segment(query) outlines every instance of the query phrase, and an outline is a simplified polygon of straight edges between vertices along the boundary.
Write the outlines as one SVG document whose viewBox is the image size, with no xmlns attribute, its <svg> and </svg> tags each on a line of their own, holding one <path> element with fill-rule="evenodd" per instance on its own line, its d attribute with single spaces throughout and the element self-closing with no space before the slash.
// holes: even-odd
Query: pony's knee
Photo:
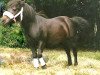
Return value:
<svg viewBox="0 0 100 75">
<path fill-rule="evenodd" d="M 32 54 L 32 58 L 37 58 L 37 54 L 33 53 L 35 54 Z"/>
<path fill-rule="evenodd" d="M 37 57 L 40 58 L 42 57 L 42 54 L 37 54 Z"/>
<path fill-rule="evenodd" d="M 37 57 L 40 58 L 42 57 L 42 50 L 41 49 L 37 49 Z"/>
</svg>

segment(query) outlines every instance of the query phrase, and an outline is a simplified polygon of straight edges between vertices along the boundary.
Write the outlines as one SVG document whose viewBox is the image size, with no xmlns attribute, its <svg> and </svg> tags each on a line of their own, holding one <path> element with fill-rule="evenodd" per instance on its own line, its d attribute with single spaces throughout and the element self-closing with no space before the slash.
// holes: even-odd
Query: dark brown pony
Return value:
<svg viewBox="0 0 100 75">
<path fill-rule="evenodd" d="M 22 0 L 12 0 L 8 2 L 7 7 L 7 11 L 14 16 L 12 17 L 14 18 L 9 17 L 9 15 L 8 14 L 4 14 L 2 18 L 2 20 L 4 24 L 7 24 L 13 20 L 15 21 L 19 21 L 21 23 L 21 27 L 23 28 L 25 36 L 29 45 L 31 50 L 32 50 L 33 59 L 32 63 L 33 63 L 35 68 L 38 68 L 39 66 L 39 61 L 41 65 L 43 67 L 41 68 L 46 68 L 46 64 L 43 58 L 42 57 L 43 48 L 45 47 L 50 48 L 56 48 L 54 47 L 58 48 L 58 47 L 62 48 L 66 51 L 68 59 L 68 65 L 72 65 L 72 62 L 70 53 L 70 49 L 72 49 L 74 57 L 74 65 L 78 65 L 77 59 L 77 55 L 76 44 L 78 38 L 78 34 L 81 34 L 81 32 L 77 30 L 80 30 L 82 28 L 84 30 L 84 34 L 87 29 L 87 24 L 88 24 L 86 20 L 80 17 L 76 17 L 70 18 L 66 16 L 59 16 L 54 18 L 48 19 L 45 18 L 36 14 L 34 10 L 34 8 L 33 8 Z M 21 12 L 16 18 L 15 16 L 20 10 Z"/>
</svg>

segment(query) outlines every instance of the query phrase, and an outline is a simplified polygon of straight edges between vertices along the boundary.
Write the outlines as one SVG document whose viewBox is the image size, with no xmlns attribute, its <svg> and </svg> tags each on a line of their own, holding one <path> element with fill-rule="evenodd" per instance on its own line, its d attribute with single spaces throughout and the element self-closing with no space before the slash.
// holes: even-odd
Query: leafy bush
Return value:
<svg viewBox="0 0 100 75">
<path fill-rule="evenodd" d="M 21 27 L 17 24 L 15 24 L 11 26 L 3 27 L 1 23 L 0 26 L 0 45 L 12 47 L 24 47 L 25 45 L 25 39 L 23 35 Z"/>
</svg>

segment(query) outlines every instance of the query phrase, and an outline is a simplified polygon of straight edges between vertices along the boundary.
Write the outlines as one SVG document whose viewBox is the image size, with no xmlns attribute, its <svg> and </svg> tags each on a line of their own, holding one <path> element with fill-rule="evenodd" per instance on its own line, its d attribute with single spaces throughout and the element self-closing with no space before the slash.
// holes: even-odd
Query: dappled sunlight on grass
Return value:
<svg viewBox="0 0 100 75">
<path fill-rule="evenodd" d="M 73 66 L 73 65 L 68 67 L 67 65 L 67 61 L 66 52 L 65 54 L 64 50 L 53 50 L 45 49 L 43 55 L 45 60 L 47 64 L 47 69 L 43 70 L 40 66 L 39 69 L 36 70 L 33 66 L 31 62 L 32 59 L 31 56 L 32 53 L 31 53 L 30 49 L 13 48 L 5 48 L 1 47 L 0 50 L 0 75 L 100 75 L 100 53 L 99 51 L 95 52 L 83 51 L 79 51 L 78 53 L 78 57 L 79 65 L 77 66 Z M 73 62 L 74 61 L 73 59 L 73 55 L 72 58 Z"/>
</svg>

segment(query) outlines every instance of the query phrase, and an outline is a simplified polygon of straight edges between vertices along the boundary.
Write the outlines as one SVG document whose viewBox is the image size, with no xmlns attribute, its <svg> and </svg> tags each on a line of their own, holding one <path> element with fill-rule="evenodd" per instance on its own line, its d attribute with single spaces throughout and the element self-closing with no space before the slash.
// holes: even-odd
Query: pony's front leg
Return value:
<svg viewBox="0 0 100 75">
<path fill-rule="evenodd" d="M 33 60 L 32 58 L 32 63 L 37 70 L 39 67 L 39 61 L 37 55 L 37 50 L 35 49 L 34 51 L 32 48 L 32 54 Z"/>
<path fill-rule="evenodd" d="M 39 59 L 39 61 L 41 65 L 42 69 L 46 69 L 46 64 L 42 55 L 43 49 L 43 45 L 44 47 L 43 41 L 39 41 L 39 45 L 37 51 L 37 56 Z"/>
</svg>

